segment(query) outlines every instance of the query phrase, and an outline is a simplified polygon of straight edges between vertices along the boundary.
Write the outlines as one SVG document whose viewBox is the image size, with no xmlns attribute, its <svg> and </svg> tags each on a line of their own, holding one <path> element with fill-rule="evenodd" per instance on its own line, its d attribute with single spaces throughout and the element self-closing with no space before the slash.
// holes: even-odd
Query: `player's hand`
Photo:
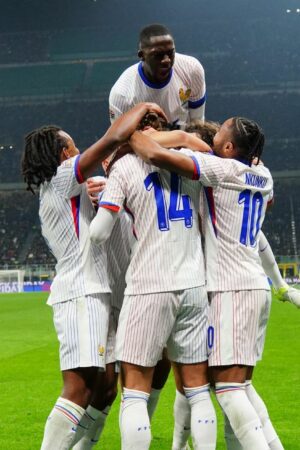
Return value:
<svg viewBox="0 0 300 450">
<path fill-rule="evenodd" d="M 94 177 L 92 178 L 88 178 L 86 182 L 87 190 L 90 199 L 94 206 L 98 205 L 98 194 L 104 190 L 106 185 L 106 181 L 104 177 Z"/>
</svg>

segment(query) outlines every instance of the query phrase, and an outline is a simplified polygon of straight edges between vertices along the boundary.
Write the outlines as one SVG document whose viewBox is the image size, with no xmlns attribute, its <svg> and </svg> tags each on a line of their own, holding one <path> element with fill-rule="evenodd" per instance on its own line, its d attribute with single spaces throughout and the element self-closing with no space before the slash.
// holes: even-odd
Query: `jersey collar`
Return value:
<svg viewBox="0 0 300 450">
<path fill-rule="evenodd" d="M 160 89 L 165 87 L 166 86 L 167 86 L 171 79 L 173 73 L 173 69 L 172 67 L 168 77 L 164 82 L 158 83 L 154 83 L 149 80 L 148 79 L 145 74 L 143 69 L 142 62 L 140 62 L 138 66 L 138 72 L 142 80 L 148 87 L 156 89 Z"/>
</svg>

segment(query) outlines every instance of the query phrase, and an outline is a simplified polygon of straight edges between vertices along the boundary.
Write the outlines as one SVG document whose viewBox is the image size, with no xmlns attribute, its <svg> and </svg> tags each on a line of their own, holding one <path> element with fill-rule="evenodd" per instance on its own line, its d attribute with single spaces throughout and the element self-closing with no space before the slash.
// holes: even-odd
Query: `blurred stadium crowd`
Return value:
<svg viewBox="0 0 300 450">
<path fill-rule="evenodd" d="M 93 27 L 74 30 L 30 31 L 0 33 L 0 110 L 1 116 L 0 141 L 0 182 L 2 187 L 0 197 L 0 245 L 2 249 L 2 266 L 7 268 L 27 264 L 47 265 L 55 262 L 41 238 L 39 224 L 36 220 L 38 207 L 38 197 L 22 191 L 17 183 L 21 183 L 20 164 L 24 133 L 44 124 L 54 123 L 61 126 L 74 137 L 79 148 L 83 150 L 105 131 L 109 124 L 108 113 L 108 93 L 113 84 L 123 70 L 136 61 L 136 35 L 128 33 L 120 40 L 113 39 L 112 30 L 108 27 L 104 30 Z M 224 22 L 207 23 L 205 27 L 201 27 L 201 39 L 195 39 L 195 28 L 192 23 L 188 29 L 177 28 L 175 23 L 169 25 L 175 34 L 178 51 L 196 56 L 205 67 L 208 93 L 206 112 L 207 119 L 221 121 L 234 115 L 241 115 L 255 119 L 264 128 L 267 140 L 264 161 L 271 171 L 284 171 L 284 176 L 275 174 L 275 205 L 264 223 L 264 230 L 276 255 L 300 255 L 300 229 L 300 204 L 297 175 L 289 173 L 296 178 L 288 178 L 288 171 L 296 171 L 300 142 L 300 130 L 298 124 L 300 97 L 300 83 L 299 79 L 300 59 L 297 42 L 285 31 L 287 24 L 280 22 L 274 31 L 274 21 L 258 18 L 249 24 L 246 34 L 242 23 L 232 31 Z M 291 18 L 288 29 L 298 27 L 298 19 Z M 260 40 L 260 31 L 269 38 Z"/>
</svg>

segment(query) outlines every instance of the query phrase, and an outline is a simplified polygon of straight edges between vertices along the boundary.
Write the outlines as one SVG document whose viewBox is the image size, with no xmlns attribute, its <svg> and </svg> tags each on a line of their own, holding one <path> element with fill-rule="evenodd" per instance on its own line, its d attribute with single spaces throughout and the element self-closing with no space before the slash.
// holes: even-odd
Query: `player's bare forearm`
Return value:
<svg viewBox="0 0 300 450">
<path fill-rule="evenodd" d="M 81 155 L 79 165 L 80 171 L 83 177 L 86 178 L 98 168 L 101 162 L 105 159 L 119 146 L 128 140 L 131 135 L 136 129 L 139 123 L 146 113 L 153 111 L 165 118 L 165 116 L 161 108 L 157 105 L 153 103 L 140 103 L 117 119 L 110 127 L 102 138 L 100 139 L 90 147 Z"/>
<path fill-rule="evenodd" d="M 150 164 L 179 174 L 189 178 L 193 178 L 194 172 L 194 164 L 191 158 L 179 152 L 173 152 L 165 149 L 148 136 L 143 135 L 141 132 L 135 132 L 131 137 L 129 142 L 133 151 L 145 161 Z"/>
<path fill-rule="evenodd" d="M 172 131 L 160 131 L 154 132 L 150 134 L 151 138 L 158 143 L 163 147 L 170 148 L 183 147 L 188 148 L 195 151 L 206 152 L 210 152 L 211 148 L 206 143 L 196 136 L 190 133 L 180 130 L 176 130 Z"/>
</svg>

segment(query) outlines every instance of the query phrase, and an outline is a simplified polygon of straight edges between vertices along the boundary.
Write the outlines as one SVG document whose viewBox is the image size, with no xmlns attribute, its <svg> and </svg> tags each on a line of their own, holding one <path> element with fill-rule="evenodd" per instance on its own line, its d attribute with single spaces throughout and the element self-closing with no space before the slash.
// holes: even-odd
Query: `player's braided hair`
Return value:
<svg viewBox="0 0 300 450">
<path fill-rule="evenodd" d="M 199 137 L 201 139 L 205 142 L 211 147 L 213 146 L 213 140 L 215 135 L 218 131 L 220 127 L 220 124 L 216 122 L 210 121 L 204 121 L 194 119 L 190 124 L 186 126 L 185 131 L 191 133 L 196 133 Z"/>
<path fill-rule="evenodd" d="M 172 35 L 169 29 L 165 26 L 161 24 L 155 23 L 149 25 L 145 27 L 140 31 L 139 38 L 139 42 L 141 47 L 143 47 L 149 45 L 149 40 L 150 42 L 151 37 L 158 36 L 164 36 L 168 35 L 172 36 Z"/>
<path fill-rule="evenodd" d="M 256 164 L 258 164 L 263 150 L 265 139 L 263 131 L 255 121 L 251 120 L 241 117 L 233 117 L 233 136 L 234 142 L 239 152 L 239 156 L 247 161 L 251 164 L 254 159 L 257 158 Z"/>
<path fill-rule="evenodd" d="M 39 187 L 43 183 L 46 181 L 50 181 L 57 171 L 57 167 L 61 164 L 60 158 L 62 149 L 67 146 L 67 140 L 57 133 L 62 130 L 61 127 L 53 125 L 48 125 L 34 130 L 25 136 L 25 146 L 22 159 L 22 174 L 28 190 L 34 193 L 33 186 Z"/>
</svg>

